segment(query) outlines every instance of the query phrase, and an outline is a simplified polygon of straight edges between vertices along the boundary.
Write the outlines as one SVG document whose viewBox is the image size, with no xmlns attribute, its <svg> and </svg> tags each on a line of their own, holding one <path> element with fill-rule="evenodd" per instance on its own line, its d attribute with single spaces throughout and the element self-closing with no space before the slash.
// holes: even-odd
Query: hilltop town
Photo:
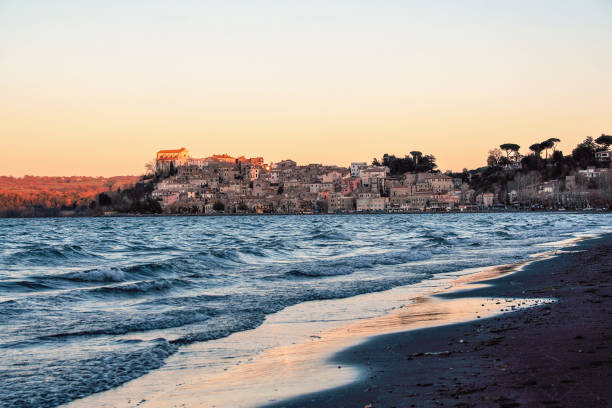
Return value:
<svg viewBox="0 0 612 408">
<path fill-rule="evenodd" d="M 480 169 L 458 173 L 436 171 L 435 157 L 414 151 L 404 158 L 386 155 L 380 161 L 375 159 L 371 165 L 365 162 L 352 162 L 349 167 L 317 164 L 299 165 L 293 160 L 285 160 L 275 163 L 266 163 L 262 157 L 234 157 L 224 154 L 201 158 L 192 158 L 186 148 L 159 151 L 150 177 L 158 179 L 150 196 L 159 203 L 163 212 L 201 214 L 224 213 L 334 213 L 444 211 L 467 211 L 497 208 L 543 208 L 566 209 L 589 208 L 593 205 L 608 206 L 612 198 L 609 145 L 603 144 L 604 150 L 593 142 L 593 158 L 588 158 L 584 169 L 573 159 L 573 166 L 560 151 L 553 152 L 550 158 L 541 158 L 541 152 L 554 146 L 554 138 L 536 145 L 531 156 L 523 156 L 518 153 L 519 145 L 506 144 L 499 147 L 506 150 L 506 157 L 498 148 L 489 152 L 488 166 Z M 547 171 L 557 178 L 543 176 Z M 493 174 L 496 183 L 489 181 Z M 559 174 L 554 174 L 559 167 Z"/>
<path fill-rule="evenodd" d="M 485 167 L 459 172 L 439 172 L 434 155 L 413 151 L 403 157 L 386 154 L 370 163 L 354 162 L 347 166 L 315 164 L 299 165 L 291 159 L 268 163 L 261 157 L 233 157 L 227 154 L 216 154 L 203 158 L 193 157 L 186 148 L 157 151 L 156 158 L 146 165 L 146 174 L 140 177 L 129 176 L 109 178 L 57 177 L 0 177 L 0 217 L 75 216 L 133 214 L 295 214 L 401 212 L 425 212 L 515 210 L 552 210 L 612 209 L 611 136 L 603 134 L 597 138 L 588 137 L 567 155 L 556 148 L 559 139 L 551 138 L 529 146 L 529 153 L 521 155 L 519 144 L 506 143 L 489 151 Z"/>
</svg>

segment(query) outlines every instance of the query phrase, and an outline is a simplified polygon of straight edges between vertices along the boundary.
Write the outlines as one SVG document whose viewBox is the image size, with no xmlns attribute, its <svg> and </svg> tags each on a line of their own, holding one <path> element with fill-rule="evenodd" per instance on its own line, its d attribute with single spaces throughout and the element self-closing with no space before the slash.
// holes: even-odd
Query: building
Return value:
<svg viewBox="0 0 612 408">
<path fill-rule="evenodd" d="M 328 198 L 328 213 L 336 213 L 338 212 L 347 213 L 355 211 L 355 198 L 348 196 L 344 196 L 340 193 L 329 193 Z"/>
<path fill-rule="evenodd" d="M 367 163 L 365 162 L 352 162 L 350 166 L 350 175 L 353 177 L 359 177 L 360 175 L 360 169 L 363 168 L 367 167 Z"/>
<path fill-rule="evenodd" d="M 310 184 L 309 185 L 309 191 L 312 193 L 316 193 L 326 191 L 334 191 L 334 187 L 333 183 L 312 183 Z"/>
<path fill-rule="evenodd" d="M 181 166 L 186 164 L 190 156 L 188 150 L 183 147 L 179 149 L 167 150 L 161 150 L 157 152 L 156 159 L 156 171 L 160 171 L 167 170 L 172 166 L 176 167 Z"/>
<path fill-rule="evenodd" d="M 477 201 L 482 204 L 483 207 L 492 207 L 494 203 L 495 194 L 493 193 L 483 193 L 478 196 Z"/>
<path fill-rule="evenodd" d="M 294 168 L 298 165 L 295 161 L 291 160 L 283 160 L 283 161 L 276 163 L 272 164 L 272 168 L 275 169 L 287 169 Z"/>
<path fill-rule="evenodd" d="M 264 159 L 261 157 L 246 158 L 245 156 L 240 156 L 235 160 L 239 163 L 245 165 L 249 165 L 257 167 L 263 167 L 264 165 Z"/>
<path fill-rule="evenodd" d="M 259 178 L 261 169 L 260 167 L 251 167 L 249 170 L 249 180 L 252 181 L 253 181 Z"/>
<path fill-rule="evenodd" d="M 576 177 L 572 175 L 569 175 L 565 177 L 565 188 L 568 190 L 574 190 L 576 187 Z"/>
<path fill-rule="evenodd" d="M 400 207 L 400 209 L 405 211 L 418 210 L 423 210 L 430 206 L 433 201 L 433 196 L 428 193 L 414 193 L 416 194 L 400 197 L 396 197 L 392 199 L 395 205 Z"/>
<path fill-rule="evenodd" d="M 454 186 L 452 178 L 446 175 L 442 174 L 433 174 L 429 176 L 428 181 L 433 191 L 438 193 L 443 192 L 447 192 L 453 190 L 453 186 Z"/>
<path fill-rule="evenodd" d="M 383 197 L 369 197 L 365 195 L 360 195 L 360 198 L 356 199 L 356 212 L 380 211 L 384 211 L 386 209 L 386 205 L 389 198 Z"/>
<path fill-rule="evenodd" d="M 234 164 L 236 163 L 236 159 L 234 157 L 230 156 L 227 154 L 216 154 L 207 158 L 208 161 L 224 162 L 227 163 Z"/>
<path fill-rule="evenodd" d="M 586 168 L 588 169 L 578 171 L 579 175 L 588 179 L 594 179 L 599 177 L 603 174 L 607 174 L 608 170 L 607 168 L 598 168 L 591 166 L 590 166 Z"/>
<path fill-rule="evenodd" d="M 186 162 L 186 165 L 200 168 L 207 167 L 208 163 L 207 159 L 203 158 L 188 158 Z"/>
<path fill-rule="evenodd" d="M 558 182 L 555 180 L 551 180 L 545 182 L 538 185 L 538 194 L 553 194 L 558 192 Z"/>
<path fill-rule="evenodd" d="M 334 170 L 329 172 L 322 175 L 321 178 L 322 183 L 333 183 L 339 181 L 343 178 L 347 171 L 343 172 L 342 172 L 338 170 Z"/>
<path fill-rule="evenodd" d="M 165 208 L 172 205 L 178 201 L 179 199 L 180 194 L 177 192 L 173 193 L 167 194 L 161 197 L 162 201 L 161 204 L 163 208 Z"/>
<path fill-rule="evenodd" d="M 595 152 L 595 157 L 597 161 L 602 162 L 610 162 L 612 159 L 612 152 L 609 150 L 603 150 L 605 151 L 601 151 Z"/>
<path fill-rule="evenodd" d="M 343 195 L 347 195 L 353 192 L 354 191 L 358 190 L 361 184 L 361 179 L 357 177 L 354 177 L 350 176 L 352 177 L 347 177 L 342 179 L 341 182 L 341 191 Z"/>
<path fill-rule="evenodd" d="M 384 166 L 370 166 L 360 170 L 360 178 L 363 186 L 371 191 L 381 191 L 384 187 L 384 181 L 389 170 L 389 168 Z"/>
<path fill-rule="evenodd" d="M 395 187 L 390 188 L 389 195 L 391 198 L 408 196 L 411 195 L 416 192 L 416 186 L 414 185 L 407 185 L 409 186 Z"/>
</svg>

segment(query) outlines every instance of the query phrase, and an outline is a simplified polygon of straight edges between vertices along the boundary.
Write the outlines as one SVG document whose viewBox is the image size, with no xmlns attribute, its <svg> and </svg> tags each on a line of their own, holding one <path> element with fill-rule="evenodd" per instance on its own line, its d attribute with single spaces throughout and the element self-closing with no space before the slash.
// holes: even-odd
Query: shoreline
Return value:
<svg viewBox="0 0 612 408">
<path fill-rule="evenodd" d="M 16 216 L 14 217 L 0 216 L 0 219 L 72 219 L 101 218 L 105 219 L 110 218 L 140 218 L 163 217 L 234 217 L 257 216 L 340 216 L 363 215 L 414 215 L 418 214 L 422 215 L 431 214 L 441 215 L 462 214 L 489 214 L 524 213 L 528 214 L 541 213 L 580 214 L 607 214 L 612 213 L 612 209 L 608 209 L 590 208 L 592 209 L 572 210 L 538 209 L 529 210 L 523 209 L 512 210 L 514 209 L 467 210 L 465 211 L 458 210 L 444 211 L 388 211 L 366 212 L 336 213 L 246 213 L 190 214 L 174 214 L 170 213 L 150 214 L 119 213 L 104 215 L 84 215 L 34 216 L 30 217 L 26 216 Z"/>
<path fill-rule="evenodd" d="M 151 379 L 137 379 L 116 389 L 75 401 L 70 406 L 86 406 L 93 403 L 98 406 L 134 406 L 127 397 L 137 400 L 146 395 L 141 405 L 145 407 L 187 406 L 192 407 L 224 406 L 256 406 L 321 389 L 320 379 L 325 378 L 327 388 L 337 385 L 341 389 L 362 381 L 367 370 L 332 358 L 335 354 L 388 334 L 384 333 L 407 333 L 433 327 L 435 329 L 449 325 L 461 324 L 490 316 L 494 317 L 524 306 L 546 303 L 551 299 L 542 296 L 529 300 L 521 299 L 507 300 L 502 297 L 481 296 L 466 300 L 459 296 L 453 299 L 453 294 L 480 287 L 486 290 L 490 280 L 505 276 L 510 276 L 525 267 L 551 257 L 556 250 L 553 248 L 518 263 L 481 268 L 468 274 L 451 273 L 441 278 L 443 284 L 432 291 L 426 284 L 424 288 L 412 288 L 413 292 L 407 300 L 407 305 L 378 316 L 355 321 L 327 331 L 313 333 L 313 323 L 303 329 L 306 337 L 301 342 L 276 346 L 256 355 L 247 362 L 211 377 L 208 373 L 192 372 L 175 385 L 173 376 L 161 373 L 151 374 Z M 218 347 L 218 342 L 210 342 L 184 350 L 188 353 L 205 353 L 209 347 Z M 143 392 L 143 384 L 160 383 L 171 383 L 163 386 L 163 391 L 150 394 Z M 583 238 L 572 238 L 556 243 L 565 249 Z M 248 341 L 247 332 L 230 336 L 227 341 Z M 254 331 L 275 332 L 280 326 L 265 324 Z M 364 296 L 378 297 L 378 303 L 385 303 L 385 292 L 368 294 Z M 305 406 L 301 401 L 287 406 Z M 309 378 L 305 379 L 302 373 L 308 373 Z M 330 406 L 325 402 L 320 406 Z"/>
<path fill-rule="evenodd" d="M 545 297 L 556 299 L 552 304 L 516 310 L 510 313 L 470 321 L 375 336 L 363 343 L 335 353 L 330 361 L 335 364 L 356 367 L 368 374 L 350 384 L 265 405 L 269 408 L 292 407 L 335 407 L 484 406 L 499 407 L 538 406 L 578 406 L 611 407 L 612 392 L 607 381 L 612 365 L 612 326 L 609 320 L 612 313 L 612 245 L 610 233 L 576 242 L 554 256 L 528 262 L 513 273 L 477 282 L 471 288 L 432 295 L 445 300 L 495 298 L 526 300 Z"/>
</svg>

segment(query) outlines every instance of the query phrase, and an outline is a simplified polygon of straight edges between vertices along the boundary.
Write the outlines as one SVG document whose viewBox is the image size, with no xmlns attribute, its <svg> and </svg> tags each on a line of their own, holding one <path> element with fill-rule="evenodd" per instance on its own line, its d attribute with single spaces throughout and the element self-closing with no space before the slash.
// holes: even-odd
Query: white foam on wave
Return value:
<svg viewBox="0 0 612 408">
<path fill-rule="evenodd" d="M 83 271 L 73 272 L 68 274 L 62 275 L 62 278 L 70 280 L 88 282 L 121 282 L 126 280 L 126 276 L 125 272 L 119 269 L 113 268 L 105 268 L 103 269 L 98 269 Z"/>
</svg>

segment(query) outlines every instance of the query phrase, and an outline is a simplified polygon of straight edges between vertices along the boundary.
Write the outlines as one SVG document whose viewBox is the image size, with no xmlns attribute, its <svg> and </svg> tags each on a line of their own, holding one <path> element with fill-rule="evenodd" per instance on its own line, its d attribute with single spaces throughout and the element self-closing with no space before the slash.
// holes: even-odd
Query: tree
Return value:
<svg viewBox="0 0 612 408">
<path fill-rule="evenodd" d="M 603 134 L 596 139 L 595 138 L 595 142 L 603 147 L 603 150 L 607 150 L 612 143 L 612 136 L 604 134 Z"/>
<path fill-rule="evenodd" d="M 496 148 L 496 149 L 489 150 L 487 160 L 487 165 L 490 167 L 498 166 L 501 158 L 504 156 L 502 156 L 502 152 L 500 149 Z"/>
<path fill-rule="evenodd" d="M 552 155 L 551 158 L 553 163 L 558 163 L 562 162 L 564 157 L 562 151 L 558 150 L 560 151 L 555 150 Z"/>
<path fill-rule="evenodd" d="M 420 158 L 420 159 L 417 165 L 416 163 L 415 170 L 418 172 L 429 172 L 434 170 L 437 166 L 436 162 L 435 164 L 436 158 L 432 155 L 425 155 Z"/>
<path fill-rule="evenodd" d="M 111 200 L 110 196 L 105 193 L 100 193 L 98 197 L 98 201 L 101 206 L 108 206 L 112 204 L 112 200 Z"/>
<path fill-rule="evenodd" d="M 157 160 L 153 159 L 145 163 L 144 168 L 145 166 L 145 174 L 152 174 L 155 172 L 156 166 L 156 161 Z"/>
<path fill-rule="evenodd" d="M 504 150 L 506 153 L 506 157 L 509 158 L 510 151 L 511 152 L 515 152 L 515 154 L 519 152 L 520 146 L 517 144 L 510 143 L 506 143 L 501 145 L 500 144 L 500 149 Z"/>
<path fill-rule="evenodd" d="M 213 205 L 213 210 L 219 212 L 224 210 L 225 209 L 225 205 L 224 203 L 220 201 L 216 201 Z"/>
<path fill-rule="evenodd" d="M 547 141 L 552 143 L 553 153 L 556 151 L 556 144 L 560 142 L 561 140 L 557 138 L 549 138 Z"/>
<path fill-rule="evenodd" d="M 546 150 L 546 161 L 548 158 L 548 149 L 552 148 L 554 146 L 554 142 L 550 139 L 549 139 L 540 143 L 540 147 L 541 146 L 543 150 Z"/>
<path fill-rule="evenodd" d="M 585 140 L 576 147 L 572 152 L 572 156 L 578 165 L 583 168 L 590 166 L 596 165 L 595 154 L 597 150 L 597 146 L 592 137 L 588 136 Z"/>
<path fill-rule="evenodd" d="M 535 143 L 530 146 L 529 149 L 534 152 L 534 155 L 538 158 L 542 157 L 541 156 L 541 152 L 543 149 L 543 148 L 540 143 Z"/>
<path fill-rule="evenodd" d="M 413 160 L 415 164 L 418 164 L 419 159 L 423 156 L 422 152 L 418 151 L 412 151 L 411 150 L 410 155 L 412 155 Z"/>
<path fill-rule="evenodd" d="M 415 162 L 411 157 L 407 155 L 403 158 L 398 158 L 394 155 L 384 154 L 382 161 L 382 166 L 386 166 L 390 168 L 390 173 L 393 175 L 403 174 L 407 172 L 411 172 L 415 170 Z"/>
<path fill-rule="evenodd" d="M 511 164 L 511 160 L 507 157 L 501 157 L 497 165 L 504 166 Z"/>
</svg>

